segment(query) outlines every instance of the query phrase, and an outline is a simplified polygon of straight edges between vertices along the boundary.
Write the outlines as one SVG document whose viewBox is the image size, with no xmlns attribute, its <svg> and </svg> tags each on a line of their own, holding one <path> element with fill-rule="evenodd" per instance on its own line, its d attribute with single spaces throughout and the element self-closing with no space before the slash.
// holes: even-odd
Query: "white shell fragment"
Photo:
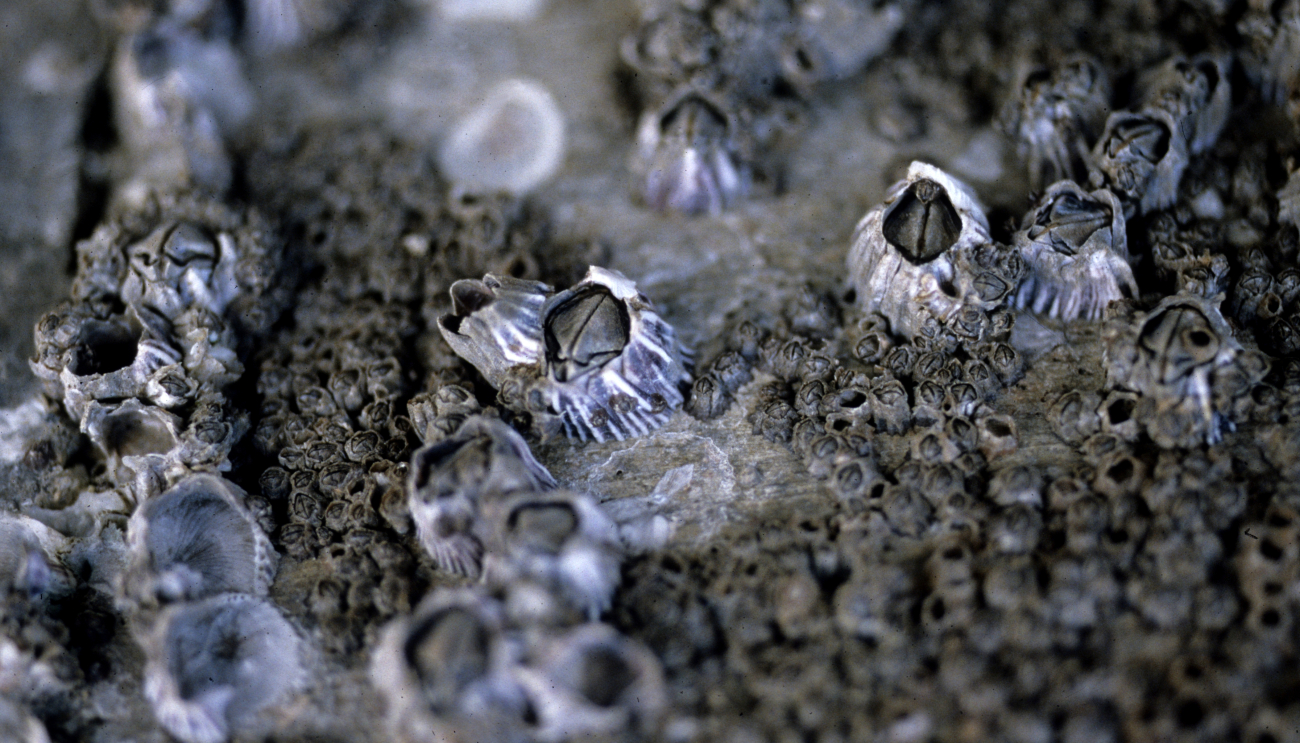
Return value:
<svg viewBox="0 0 1300 743">
<path fill-rule="evenodd" d="M 185 743 L 221 743 L 232 735 L 257 728 L 259 713 L 301 687 L 306 679 L 304 649 L 298 634 L 270 602 L 243 594 L 225 594 L 197 602 L 180 604 L 163 611 L 143 643 L 147 660 L 144 676 L 144 693 L 163 729 Z"/>
<path fill-rule="evenodd" d="M 642 178 L 643 197 L 647 205 L 659 211 L 673 211 L 688 214 L 718 214 L 745 196 L 748 190 L 749 175 L 735 163 L 732 133 L 733 123 L 720 107 L 693 91 L 672 100 L 659 110 L 646 111 L 638 126 L 637 149 L 631 169 Z"/>
<path fill-rule="evenodd" d="M 371 678 L 386 700 L 388 727 L 393 739 L 407 743 L 429 743 L 459 738 L 453 733 L 471 731 L 479 736 L 465 735 L 466 740 L 514 740 L 503 734 L 512 727 L 521 732 L 528 699 L 508 671 L 514 652 L 502 634 L 502 612 L 499 603 L 472 589 L 444 589 L 433 592 L 409 615 L 395 620 L 385 628 L 370 665 Z"/>
<path fill-rule="evenodd" d="M 517 494 L 543 491 L 555 488 L 555 480 L 535 459 L 520 435 L 500 420 L 471 415 L 461 426 L 455 435 L 417 450 L 412 456 L 408 480 L 408 505 L 421 545 L 443 571 L 473 577 L 480 575 L 484 550 L 479 512 L 488 505 Z"/>
<path fill-rule="evenodd" d="M 622 551 L 617 527 L 591 497 L 570 492 L 556 492 L 515 498 L 494 514 L 488 576 L 493 583 L 511 583 L 522 580 L 535 582 L 567 603 L 588 619 L 594 621 L 609 607 L 619 582 Z"/>
<path fill-rule="evenodd" d="M 246 495 L 236 485 L 214 475 L 197 474 L 186 478 L 167 491 L 145 502 L 133 514 L 128 525 L 128 541 L 131 553 L 128 593 L 137 600 L 169 602 L 200 599 L 227 592 L 264 596 L 274 576 L 278 555 L 243 503 Z"/>
<path fill-rule="evenodd" d="M 439 328 L 454 350 L 473 365 L 499 390 L 504 404 L 529 413 L 543 432 L 561 431 L 573 439 L 602 441 L 643 435 L 662 425 L 685 400 L 679 385 L 690 384 L 683 352 L 672 329 L 630 279 L 615 271 L 591 266 L 586 277 L 572 288 L 553 295 L 545 285 L 487 275 L 482 282 L 461 281 L 452 286 L 453 313 L 439 318 Z"/>
<path fill-rule="evenodd" d="M 991 242 L 984 210 L 969 187 L 932 165 L 913 161 L 905 178 L 891 187 L 883 203 L 870 211 L 857 225 L 848 257 L 849 279 L 856 290 L 858 307 L 865 313 L 879 313 L 889 320 L 892 331 L 911 339 L 924 321 L 923 310 L 942 322 L 956 314 L 968 299 L 975 299 L 974 273 L 969 267 L 972 251 Z"/>
<path fill-rule="evenodd" d="M 1066 320 L 1082 317 L 1091 320 L 1100 320 L 1109 302 L 1117 299 L 1137 297 L 1137 288 L 1128 260 L 1125 219 L 1120 201 L 1105 188 L 1089 193 L 1071 181 L 1061 181 L 1052 185 L 1027 215 L 1014 238 L 1014 246 L 1021 251 L 1030 272 L 1016 295 L 1017 308 L 1030 308 L 1034 313 Z"/>
<path fill-rule="evenodd" d="M 524 194 L 549 179 L 562 164 L 565 147 L 565 126 L 563 114 L 551 93 L 537 82 L 512 78 L 494 87 L 481 104 L 453 126 L 439 150 L 439 163 L 444 175 L 452 182 L 470 191 L 504 191 Z"/>
</svg>

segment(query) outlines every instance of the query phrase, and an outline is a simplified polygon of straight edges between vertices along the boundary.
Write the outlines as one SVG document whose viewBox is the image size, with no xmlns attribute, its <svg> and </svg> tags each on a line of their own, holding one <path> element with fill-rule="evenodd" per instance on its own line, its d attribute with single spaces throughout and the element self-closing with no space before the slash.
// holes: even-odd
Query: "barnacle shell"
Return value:
<svg viewBox="0 0 1300 743">
<path fill-rule="evenodd" d="M 687 91 L 656 110 L 650 110 L 643 114 L 638 126 L 637 147 L 632 170 L 642 178 L 643 197 L 647 205 L 657 210 L 691 214 L 704 213 L 717 214 L 743 197 L 748 190 L 748 173 L 735 163 L 735 146 L 732 140 L 733 122 L 720 107 L 699 93 Z"/>
<path fill-rule="evenodd" d="M 1193 155 L 1200 154 L 1213 146 L 1227 121 L 1231 105 L 1231 88 L 1228 78 L 1228 57 L 1201 53 L 1190 59 L 1177 55 L 1148 71 L 1138 82 L 1139 97 L 1144 111 L 1159 110 L 1166 112 L 1178 125 L 1178 134 L 1186 141 L 1188 152 Z"/>
<path fill-rule="evenodd" d="M 409 615 L 393 621 L 385 629 L 371 662 L 370 676 L 386 700 L 389 732 L 401 741 L 420 743 L 456 739 L 456 731 L 467 727 L 492 739 L 508 739 L 489 732 L 504 732 L 511 722 L 521 723 L 528 701 L 508 672 L 513 653 L 502 633 L 502 612 L 499 603 L 472 589 L 441 589 L 431 594 Z"/>
<path fill-rule="evenodd" d="M 233 273 L 238 255 L 234 239 L 227 232 L 209 235 L 202 226 L 186 221 L 161 226 L 143 240 L 128 247 L 126 251 L 129 269 L 122 285 L 122 298 L 129 304 L 143 305 L 174 322 L 187 308 L 200 307 L 216 315 L 222 315 L 228 305 L 241 291 Z"/>
<path fill-rule="evenodd" d="M 527 192 L 548 179 L 561 165 L 564 152 L 565 128 L 563 115 L 551 93 L 539 83 L 521 79 L 510 79 L 495 86 L 480 105 L 454 125 L 439 151 L 439 163 L 445 175 L 453 182 L 470 190 L 487 192 L 506 191 L 517 193 Z"/>
<path fill-rule="evenodd" d="M 555 480 L 534 458 L 521 436 L 501 420 L 472 415 L 462 425 L 455 435 L 417 450 L 412 456 L 408 479 L 408 505 L 421 544 L 443 570 L 469 576 L 478 576 L 484 547 L 480 535 L 479 513 L 485 503 L 502 500 L 514 494 L 548 490 L 555 487 Z"/>
<path fill-rule="evenodd" d="M 27 516 L 0 513 L 0 593 L 15 588 L 33 596 L 42 594 L 61 595 L 75 587 L 75 578 L 61 565 L 60 556 L 69 546 L 62 534 Z"/>
<path fill-rule="evenodd" d="M 274 576 L 278 556 L 245 505 L 246 494 L 234 484 L 211 474 L 196 474 L 183 479 L 170 489 L 140 505 L 130 519 L 128 533 L 131 562 L 127 588 L 137 599 L 171 601 L 199 599 L 226 592 L 264 595 Z"/>
<path fill-rule="evenodd" d="M 662 671 L 656 658 L 645 648 L 607 625 L 593 623 L 578 626 L 550 644 L 536 666 L 518 670 L 517 676 L 531 697 L 539 719 L 536 731 L 539 741 L 556 741 L 617 734 L 636 733 L 649 736 L 657 731 L 667 704 L 667 695 Z"/>
<path fill-rule="evenodd" d="M 474 366 L 494 388 L 501 389 L 512 367 L 536 365 L 542 355 L 541 307 L 553 292 L 553 288 L 543 283 L 487 274 L 481 281 L 468 279 L 457 281 L 450 287 L 454 311 L 439 318 L 438 325 L 441 334 L 456 353 Z"/>
<path fill-rule="evenodd" d="M 608 608 L 620 580 L 621 549 L 617 527 L 591 497 L 567 492 L 556 492 L 542 495 L 518 497 L 497 510 L 492 519 L 491 554 L 489 558 L 488 579 L 497 582 L 525 579 L 537 582 L 569 603 L 590 619 L 595 620 Z"/>
<path fill-rule="evenodd" d="M 856 290 L 858 307 L 865 313 L 878 312 L 889 320 L 893 332 L 911 338 L 920 330 L 925 311 L 942 322 L 954 316 L 968 298 L 974 301 L 978 296 L 974 287 L 973 250 L 991 243 L 985 213 L 972 191 L 964 184 L 931 165 L 913 161 L 906 177 L 891 187 L 883 203 L 870 211 L 857 225 L 848 257 L 849 279 Z"/>
<path fill-rule="evenodd" d="M 1093 187 L 1105 185 L 1141 214 L 1172 205 L 1176 199 L 1178 186 L 1188 163 L 1187 140 L 1179 131 L 1177 122 L 1162 109 L 1138 112 L 1116 111 L 1108 117 L 1105 128 L 1093 151 L 1094 170 L 1091 180 Z"/>
<path fill-rule="evenodd" d="M 96 402 L 88 403 L 82 427 L 96 447 L 105 455 L 111 476 L 119 482 L 130 482 L 141 475 L 161 478 L 169 467 L 177 463 L 181 422 L 177 416 L 160 408 L 142 405 L 137 399 L 129 399 L 120 405 L 106 406 Z"/>
<path fill-rule="evenodd" d="M 234 592 L 167 608 L 142 640 L 147 659 L 144 675 L 144 694 L 163 728 L 185 743 L 220 743 L 235 733 L 256 728 L 260 711 L 281 701 L 305 682 L 305 652 L 298 634 L 269 601 Z"/>
<path fill-rule="evenodd" d="M 1107 74 L 1095 59 L 1080 54 L 1050 68 L 1027 66 L 1001 114 L 1002 125 L 1017 141 L 1021 157 L 1028 161 L 1031 187 L 1037 190 L 1060 179 L 1080 179 L 1085 176 L 1091 147 L 1102 127 L 1109 103 L 1110 85 Z"/>
<path fill-rule="evenodd" d="M 1137 296 L 1137 287 L 1129 264 L 1124 214 L 1118 199 L 1105 188 L 1089 194 L 1072 181 L 1062 181 L 1052 185 L 1025 218 L 1013 241 L 1029 268 L 1029 274 L 1015 296 L 1018 308 L 1030 308 L 1036 313 L 1067 320 L 1082 317 L 1093 320 L 1100 319 L 1107 305 L 1115 299 Z"/>
</svg>

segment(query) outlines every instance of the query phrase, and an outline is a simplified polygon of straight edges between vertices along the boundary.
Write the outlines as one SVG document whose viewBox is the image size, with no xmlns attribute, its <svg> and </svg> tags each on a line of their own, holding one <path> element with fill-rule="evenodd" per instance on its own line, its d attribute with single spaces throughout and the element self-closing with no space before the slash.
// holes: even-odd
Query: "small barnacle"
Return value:
<svg viewBox="0 0 1300 743">
<path fill-rule="evenodd" d="M 877 485 L 882 485 L 886 482 L 869 458 L 857 457 L 839 465 L 832 474 L 830 481 L 831 488 L 841 503 L 849 503 L 855 499 L 866 502 Z"/>
<path fill-rule="evenodd" d="M 1048 419 L 1057 435 L 1068 443 L 1079 444 L 1100 429 L 1100 420 L 1097 412 L 1101 401 L 1095 394 L 1072 390 L 1062 395 L 1051 407 L 1048 412 Z"/>
<path fill-rule="evenodd" d="M 1029 275 L 1015 295 L 1018 308 L 1030 308 L 1036 313 L 1067 320 L 1083 317 L 1092 320 L 1100 319 L 1107 305 L 1115 299 L 1137 297 L 1137 287 L 1129 264 L 1124 214 L 1118 199 L 1108 190 L 1103 189 L 1088 193 L 1071 181 L 1061 181 L 1052 185 L 1025 218 L 1013 241 L 1029 266 Z"/>
<path fill-rule="evenodd" d="M 913 339 L 922 327 L 927 314 L 945 323 L 968 302 L 981 302 L 974 285 L 976 267 L 973 254 L 976 249 L 991 242 L 988 225 L 982 206 L 968 187 L 937 168 L 921 162 L 913 162 L 905 179 L 892 186 L 883 203 L 870 211 L 857 225 L 848 257 L 850 281 L 856 291 L 857 304 L 864 313 L 878 312 L 888 319 L 892 332 Z"/>
<path fill-rule="evenodd" d="M 554 594 L 560 596 L 590 620 L 595 621 L 609 606 L 620 579 L 621 550 L 617 528 L 591 497 L 574 493 L 556 492 L 519 498 L 503 509 L 488 541 L 492 549 L 485 568 L 488 582 L 508 582 L 522 578 L 538 582 Z"/>
<path fill-rule="evenodd" d="M 620 735 L 655 737 L 668 705 L 667 690 L 659 662 L 650 651 L 606 624 L 590 623 L 580 625 L 553 641 L 541 654 L 535 666 L 520 669 L 515 674 L 529 694 L 538 718 L 536 731 L 542 741 Z"/>
<path fill-rule="evenodd" d="M 734 124 L 721 107 L 696 91 L 689 91 L 670 100 L 658 110 L 649 110 L 642 115 L 638 128 L 636 152 L 632 168 L 642 181 L 642 195 L 647 205 L 656 210 L 696 214 L 701 213 L 718 214 L 743 197 L 748 190 L 749 175 L 736 161 L 736 149 L 733 139 Z"/>
<path fill-rule="evenodd" d="M 784 400 L 777 399 L 769 401 L 759 401 L 759 407 L 747 418 L 753 425 L 752 430 L 754 434 L 759 435 L 775 443 L 788 443 L 792 435 L 792 430 L 798 415 L 794 409 Z"/>
<path fill-rule="evenodd" d="M 1168 207 L 1174 203 L 1183 173 L 1188 164 L 1187 140 L 1165 112 L 1157 109 L 1143 112 L 1117 111 L 1108 116 L 1104 132 L 1093 150 L 1094 169 L 1089 182 L 1094 188 L 1107 187 L 1122 199 L 1126 209 L 1145 213 Z"/>
<path fill-rule="evenodd" d="M 176 462 L 180 445 L 179 437 L 181 425 L 180 419 L 172 413 L 155 407 L 142 405 L 137 399 L 130 399 L 112 408 L 93 401 L 87 405 L 83 425 L 92 442 L 105 456 L 112 477 L 120 483 L 130 483 L 137 477 L 151 473 L 160 474 Z"/>
<path fill-rule="evenodd" d="M 1022 555 L 1032 552 L 1037 546 L 1043 525 L 1040 510 L 1022 503 L 1017 503 L 997 511 L 986 528 L 990 543 L 999 553 Z"/>
<path fill-rule="evenodd" d="M 511 79 L 498 84 L 487 93 L 482 103 L 454 125 L 439 149 L 439 165 L 450 181 L 471 191 L 525 193 L 549 179 L 562 164 L 565 146 L 565 124 L 563 114 L 553 95 L 539 83 L 522 79 Z"/>
<path fill-rule="evenodd" d="M 518 493 L 542 491 L 556 487 L 554 479 L 535 459 L 520 435 L 500 420 L 479 416 L 469 417 L 454 436 L 419 449 L 412 455 L 408 478 L 408 507 L 422 545 L 442 570 L 468 576 L 477 576 L 480 572 L 483 547 L 480 536 L 475 533 L 479 511 L 488 501 L 498 501 Z"/>
<path fill-rule="evenodd" d="M 1001 113 L 1001 125 L 1017 142 L 1020 156 L 1029 164 L 1030 187 L 1037 190 L 1059 180 L 1082 180 L 1086 174 L 1090 148 L 1100 132 L 1110 101 L 1110 81 L 1101 64 L 1091 57 L 1078 54 L 1050 68 L 1027 66 Z"/>
<path fill-rule="evenodd" d="M 1109 393 L 1103 401 L 1098 411 L 1102 431 L 1116 436 L 1130 442 L 1136 439 L 1139 431 L 1135 413 L 1138 402 L 1137 394 L 1116 390 Z"/>
<path fill-rule="evenodd" d="M 126 588 L 138 600 L 178 601 L 199 599 L 230 591 L 258 595 L 264 595 L 275 573 L 277 556 L 268 539 L 245 504 L 246 494 L 234 484 L 213 475 L 195 474 L 182 480 L 165 492 L 144 502 L 131 517 L 126 531 L 132 560 Z"/>
<path fill-rule="evenodd" d="M 897 435 L 906 432 L 911 422 L 911 413 L 906 389 L 900 381 L 886 375 L 878 378 L 872 385 L 870 392 L 870 406 L 875 427 L 884 432 Z"/>
<path fill-rule="evenodd" d="M 728 393 L 733 393 L 753 379 L 752 371 L 750 363 L 740 352 L 731 351 L 723 354 L 714 361 L 710 372 Z"/>
<path fill-rule="evenodd" d="M 199 601 L 179 604 L 164 611 L 142 641 L 146 656 L 143 690 L 162 728 L 186 743 L 220 743 L 233 735 L 243 735 L 259 729 L 260 715 L 268 707 L 281 702 L 306 681 L 306 653 L 298 634 L 271 603 L 246 594 L 230 593 Z"/>
<path fill-rule="evenodd" d="M 1157 110 L 1165 112 L 1177 125 L 1178 135 L 1186 141 L 1189 154 L 1197 155 L 1212 147 L 1227 122 L 1231 104 L 1231 88 L 1228 78 L 1229 58 L 1210 54 L 1200 54 L 1190 59 L 1180 56 L 1174 56 L 1143 74 L 1137 83 L 1138 95 L 1144 111 Z"/>
<path fill-rule="evenodd" d="M 989 461 L 1014 452 L 1018 447 L 1018 430 L 1014 420 L 1010 416 L 994 414 L 980 416 L 977 420 L 979 439 L 978 448 Z"/>
</svg>

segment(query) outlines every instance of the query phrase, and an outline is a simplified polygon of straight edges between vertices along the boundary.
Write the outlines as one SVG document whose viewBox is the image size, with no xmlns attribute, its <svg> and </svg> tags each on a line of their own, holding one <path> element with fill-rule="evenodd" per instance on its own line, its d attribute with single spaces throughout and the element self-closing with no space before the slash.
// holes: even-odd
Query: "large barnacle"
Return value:
<svg viewBox="0 0 1300 743">
<path fill-rule="evenodd" d="M 305 653 L 297 633 L 272 604 L 247 594 L 230 593 L 199 601 L 179 604 L 164 611 L 142 641 L 147 659 L 143 690 L 163 728 L 185 743 L 220 743 L 235 734 L 260 728 L 260 713 L 300 687 L 305 679 Z"/>
<path fill-rule="evenodd" d="M 857 226 L 848 258 L 849 274 L 862 312 L 878 312 L 889 320 L 893 332 L 912 338 L 923 325 L 926 313 L 943 322 L 951 318 L 968 302 L 983 305 L 976 288 L 975 249 L 991 244 L 984 210 L 968 187 L 937 168 L 924 163 L 913 162 L 906 178 L 893 186 L 883 203 L 869 212 Z"/>
<path fill-rule="evenodd" d="M 1131 390 L 1139 395 L 1133 414 L 1153 440 L 1162 447 L 1192 447 L 1201 442 L 1216 444 L 1225 425 L 1230 425 L 1220 404 L 1216 404 L 1216 384 L 1232 371 L 1242 349 L 1214 303 L 1196 296 L 1176 295 L 1164 300 L 1149 313 L 1137 316 L 1132 324 L 1119 317 L 1114 322 L 1121 327 L 1110 332 L 1105 349 L 1108 382 L 1112 387 Z"/>
<path fill-rule="evenodd" d="M 1086 176 L 1092 145 L 1100 131 L 1109 106 L 1110 84 L 1104 69 L 1095 59 L 1078 55 L 1052 67 L 1030 67 L 1015 88 L 1001 115 L 1003 128 L 1017 141 L 1020 156 L 1028 161 L 1031 188 L 1038 189 L 1062 179 L 1081 180 Z"/>
<path fill-rule="evenodd" d="M 1088 193 L 1071 181 L 1062 181 L 1052 185 L 1025 218 L 1013 241 L 1030 269 L 1016 296 L 1016 306 L 1030 308 L 1036 313 L 1068 320 L 1081 317 L 1097 321 L 1112 300 L 1137 296 L 1137 287 L 1129 264 L 1124 214 L 1118 199 L 1105 189 Z"/>
<path fill-rule="evenodd" d="M 717 214 L 744 196 L 748 188 L 748 174 L 735 164 L 735 153 L 731 135 L 732 122 L 726 114 L 702 95 L 690 92 L 660 109 L 643 114 L 638 130 L 638 143 L 633 169 L 642 179 L 643 198 L 648 206 L 661 211 L 675 211 L 689 214 L 704 213 Z"/>
<path fill-rule="evenodd" d="M 408 507 L 422 545 L 442 570 L 475 577 L 480 573 L 483 547 L 478 516 L 485 504 L 521 493 L 544 491 L 555 487 L 555 480 L 534 458 L 520 435 L 502 421 L 474 415 L 465 421 L 455 435 L 417 450 L 412 456 L 408 484 Z"/>
<path fill-rule="evenodd" d="M 1228 67 L 1226 58 L 1208 54 L 1202 54 L 1190 59 L 1179 56 L 1173 57 L 1145 73 L 1137 84 L 1143 112 L 1164 111 L 1177 126 L 1177 134 L 1186 141 L 1188 154 L 1195 155 L 1204 152 L 1214 144 L 1227 121 L 1231 104 L 1231 87 L 1227 78 Z"/>
<path fill-rule="evenodd" d="M 1095 187 L 1106 186 L 1140 214 L 1171 206 L 1176 199 L 1178 186 L 1188 163 L 1187 140 L 1178 130 L 1177 123 L 1164 111 L 1156 109 L 1142 112 L 1120 111 L 1111 114 L 1093 152 L 1094 171 L 1090 180 Z"/>
<path fill-rule="evenodd" d="M 259 527 L 245 505 L 246 494 L 234 484 L 213 475 L 197 474 L 182 480 L 169 490 L 147 501 L 137 508 L 128 525 L 128 539 L 132 556 L 126 588 L 132 599 L 168 601 L 193 600 L 228 592 L 264 595 L 274 575 L 277 556 L 266 535 Z"/>
<path fill-rule="evenodd" d="M 500 390 L 512 368 L 519 366 L 532 366 L 538 364 L 542 349 L 541 308 L 555 290 L 546 284 L 487 274 L 481 281 L 468 279 L 457 281 L 451 287 L 453 312 L 438 319 L 440 333 L 456 353 L 474 366 L 490 384 Z"/>
</svg>

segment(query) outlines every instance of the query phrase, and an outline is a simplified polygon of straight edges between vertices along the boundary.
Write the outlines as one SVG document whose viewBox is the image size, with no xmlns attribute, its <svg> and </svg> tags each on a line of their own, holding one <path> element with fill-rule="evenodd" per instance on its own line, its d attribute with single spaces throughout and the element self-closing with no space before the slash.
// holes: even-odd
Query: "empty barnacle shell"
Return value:
<svg viewBox="0 0 1300 743">
<path fill-rule="evenodd" d="M 144 306 L 174 322 L 187 308 L 200 307 L 221 316 L 241 290 L 234 272 L 238 256 L 235 239 L 228 233 L 211 234 L 201 225 L 183 221 L 161 226 L 143 239 L 126 248 L 128 271 L 122 283 L 121 295 L 125 302 Z"/>
<path fill-rule="evenodd" d="M 1093 172 L 1089 180 L 1093 187 L 1107 187 L 1123 200 L 1126 209 L 1145 214 L 1174 204 L 1183 173 L 1188 164 L 1187 142 L 1169 116 L 1159 109 L 1139 112 L 1117 111 L 1108 116 L 1105 128 L 1093 151 Z"/>
<path fill-rule="evenodd" d="M 408 507 L 422 545 L 442 570 L 468 576 L 479 576 L 483 549 L 481 539 L 474 531 L 483 502 L 503 499 L 516 493 L 548 490 L 555 487 L 555 480 L 533 457 L 522 437 L 501 420 L 471 415 L 453 437 L 420 448 L 412 456 L 408 479 Z"/>
<path fill-rule="evenodd" d="M 908 338 L 916 336 L 927 313 L 943 323 L 956 314 L 967 300 L 977 301 L 972 251 L 991 242 L 985 213 L 971 189 L 932 165 L 913 161 L 906 178 L 892 186 L 883 204 L 871 210 L 857 225 L 848 257 L 850 281 L 856 290 L 857 304 L 863 312 L 878 312 L 888 319 L 892 331 Z"/>
<path fill-rule="evenodd" d="M 467 726 L 479 734 L 487 734 L 492 723 L 505 724 L 511 716 L 522 721 L 528 700 L 509 674 L 512 653 L 502 634 L 502 610 L 499 603 L 472 589 L 443 589 L 432 592 L 410 615 L 398 618 L 385 627 L 370 665 L 370 675 L 387 702 L 387 720 L 390 734 L 404 743 L 426 743 L 457 738 L 455 734 Z"/>
<path fill-rule="evenodd" d="M 439 150 L 439 165 L 449 180 L 471 191 L 525 193 L 551 178 L 562 163 L 565 146 L 565 124 L 563 115 L 553 95 L 540 83 L 523 79 L 509 79 L 495 86 L 486 95 L 482 103 L 453 126 Z"/>
<path fill-rule="evenodd" d="M 486 564 L 486 579 L 491 582 L 508 582 L 521 579 L 535 581 L 566 601 L 589 619 L 595 620 L 608 608 L 620 579 L 621 550 L 618 531 L 614 523 L 589 496 L 566 492 L 555 492 L 516 498 L 492 517 L 490 544 L 492 548 Z"/>
<path fill-rule="evenodd" d="M 1137 82 L 1138 94 L 1144 111 L 1156 109 L 1166 112 L 1178 125 L 1178 134 L 1186 141 L 1189 154 L 1194 155 L 1202 153 L 1213 145 L 1227 122 L 1231 104 L 1231 88 L 1228 78 L 1229 57 L 1204 53 L 1190 59 L 1177 55 L 1147 71 Z"/>
<path fill-rule="evenodd" d="M 658 110 L 650 110 L 643 114 L 638 127 L 637 146 L 633 169 L 642 180 L 642 195 L 647 205 L 657 210 L 696 214 L 701 213 L 718 214 L 744 196 L 748 189 L 748 174 L 735 161 L 735 146 L 732 140 L 733 123 L 720 107 L 698 92 L 688 91 L 672 99 Z"/>
<path fill-rule="evenodd" d="M 553 292 L 553 288 L 543 283 L 487 274 L 482 280 L 459 280 L 450 287 L 454 311 L 439 318 L 438 327 L 443 337 L 457 354 L 472 364 L 494 388 L 500 389 L 506 381 L 507 374 L 512 367 L 537 365 L 542 355 L 543 347 L 541 309 Z"/>
<path fill-rule="evenodd" d="M 536 733 L 541 741 L 555 741 L 616 734 L 652 737 L 657 733 L 667 706 L 667 690 L 659 662 L 649 650 L 607 625 L 591 623 L 576 627 L 550 644 L 535 667 L 522 668 L 515 673 L 531 697 L 538 718 Z"/>
<path fill-rule="evenodd" d="M 184 479 L 165 492 L 146 501 L 138 507 L 128 523 L 127 535 L 131 558 L 126 589 L 137 600 L 179 601 L 200 599 L 226 592 L 237 592 L 254 595 L 264 595 L 274 575 L 278 557 L 269 540 L 245 505 L 246 494 L 233 483 L 210 474 L 195 474 Z"/>
<path fill-rule="evenodd" d="M 1086 176 L 1090 150 L 1100 131 L 1109 106 L 1110 83 L 1106 72 L 1095 59 L 1080 54 L 1051 67 L 1027 67 L 1002 111 L 1001 118 L 1004 129 L 1017 140 L 1020 155 L 1029 165 L 1030 186 L 1036 190 L 1062 179 L 1081 180 Z"/>
<path fill-rule="evenodd" d="M 87 406 L 82 427 L 98 450 L 105 456 L 110 474 L 118 483 L 128 483 L 138 476 L 151 471 L 161 475 L 170 467 L 178 464 L 181 421 L 174 414 L 156 407 L 144 405 L 135 399 L 129 399 L 119 405 L 110 406 L 91 401 Z"/>
<path fill-rule="evenodd" d="M 228 593 L 199 601 L 179 604 L 164 610 L 141 640 L 146 656 L 143 691 L 163 729 L 185 743 L 221 743 L 232 735 L 249 733 L 260 728 L 260 714 L 268 707 L 284 701 L 288 695 L 301 687 L 306 679 L 306 654 L 297 632 L 269 601 L 244 594 Z"/>
<path fill-rule="evenodd" d="M 1137 287 L 1129 264 L 1124 214 L 1118 199 L 1110 191 L 1103 189 L 1089 193 L 1071 181 L 1061 181 L 1052 185 L 1025 218 L 1013 241 L 1029 268 L 1029 274 L 1016 294 L 1016 306 L 1067 321 L 1080 317 L 1092 320 L 1100 320 L 1107 305 L 1115 299 L 1137 297 Z"/>
</svg>

